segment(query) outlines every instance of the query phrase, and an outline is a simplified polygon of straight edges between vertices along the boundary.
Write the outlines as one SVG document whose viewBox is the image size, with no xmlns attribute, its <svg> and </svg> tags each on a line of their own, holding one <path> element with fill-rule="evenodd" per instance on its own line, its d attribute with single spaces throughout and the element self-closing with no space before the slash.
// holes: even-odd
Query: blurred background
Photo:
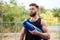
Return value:
<svg viewBox="0 0 60 40">
<path fill-rule="evenodd" d="M 60 31 L 60 0 L 28 0 L 30 1 L 26 0 L 0 0 L 0 39 L 3 40 L 18 40 L 19 38 L 20 31 L 22 28 L 22 23 L 25 19 L 30 17 L 29 14 L 29 4 L 31 3 L 35 3 L 39 5 L 39 17 L 40 17 L 45 20 L 46 20 L 46 21 L 48 25 L 48 29 L 50 33 L 51 37 L 51 40 L 59 40 L 60 36 L 59 37 Z"/>
</svg>

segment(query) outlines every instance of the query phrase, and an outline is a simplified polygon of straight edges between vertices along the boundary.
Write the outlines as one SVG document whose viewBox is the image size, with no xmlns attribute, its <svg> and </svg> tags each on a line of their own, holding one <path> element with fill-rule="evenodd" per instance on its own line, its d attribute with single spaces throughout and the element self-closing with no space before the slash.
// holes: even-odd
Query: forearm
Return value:
<svg viewBox="0 0 60 40">
<path fill-rule="evenodd" d="M 20 33 L 20 37 L 19 40 L 23 40 L 25 35 L 25 29 L 23 27 Z"/>
<path fill-rule="evenodd" d="M 24 35 L 22 34 L 20 34 L 20 36 L 19 40 L 23 40 L 24 39 Z"/>
<path fill-rule="evenodd" d="M 49 38 L 50 40 L 50 36 L 49 33 L 44 33 L 38 32 L 38 36 L 42 37 L 43 38 Z"/>
</svg>

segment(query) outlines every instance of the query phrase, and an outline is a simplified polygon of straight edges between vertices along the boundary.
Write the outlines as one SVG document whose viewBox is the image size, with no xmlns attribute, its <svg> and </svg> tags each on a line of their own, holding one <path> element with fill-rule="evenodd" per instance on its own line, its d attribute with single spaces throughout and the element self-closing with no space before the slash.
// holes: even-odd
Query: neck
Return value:
<svg viewBox="0 0 60 40">
<path fill-rule="evenodd" d="M 38 19 L 40 17 L 37 15 L 33 17 L 30 18 L 33 19 Z"/>
</svg>

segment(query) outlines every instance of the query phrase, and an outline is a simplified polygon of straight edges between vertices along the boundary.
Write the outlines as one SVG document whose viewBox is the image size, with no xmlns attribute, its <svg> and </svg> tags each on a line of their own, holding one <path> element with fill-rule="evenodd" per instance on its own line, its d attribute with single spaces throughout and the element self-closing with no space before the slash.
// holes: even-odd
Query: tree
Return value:
<svg viewBox="0 0 60 40">
<path fill-rule="evenodd" d="M 40 14 L 40 18 L 41 16 L 45 21 L 46 19 L 46 23 L 47 22 L 49 26 L 56 26 L 58 23 L 58 18 L 53 16 L 53 13 L 51 11 L 47 11 L 44 13 Z"/>
<path fill-rule="evenodd" d="M 3 28 L 5 28 L 3 29 L 4 30 L 4 29 L 12 29 L 9 31 L 14 32 L 17 27 L 19 29 L 20 28 L 21 29 L 21 25 L 24 19 L 28 18 L 29 16 L 28 16 L 28 11 L 27 10 L 26 11 L 24 6 L 17 6 L 17 3 L 14 0 L 11 0 L 10 4 L 9 4 L 5 2 L 5 4 L 2 4 L 3 5 L 3 10 L 2 11 L 3 11 L 3 22 L 5 23 L 3 24 Z M 12 5 L 14 5 L 13 7 Z M 17 24 L 19 24 L 18 26 Z M 9 5 L 12 4 L 12 5 Z M 16 23 L 18 23 L 16 24 Z M 17 26 L 16 25 L 17 25 Z"/>
<path fill-rule="evenodd" d="M 52 10 L 54 16 L 59 18 L 60 21 L 60 8 L 56 8 Z"/>
<path fill-rule="evenodd" d="M 45 13 L 47 10 L 42 6 L 40 6 L 39 9 L 40 13 Z"/>
</svg>

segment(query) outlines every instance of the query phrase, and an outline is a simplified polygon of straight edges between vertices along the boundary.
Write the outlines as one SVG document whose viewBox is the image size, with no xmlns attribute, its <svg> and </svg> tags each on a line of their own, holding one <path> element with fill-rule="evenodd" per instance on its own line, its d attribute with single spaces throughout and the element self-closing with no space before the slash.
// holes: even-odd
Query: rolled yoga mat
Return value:
<svg viewBox="0 0 60 40">
<path fill-rule="evenodd" d="M 32 24 L 27 21 L 24 21 L 22 25 L 24 26 L 22 27 L 24 27 L 28 30 L 32 31 L 36 28 L 37 31 L 39 32 L 43 32 L 43 31 L 36 27 Z"/>
<path fill-rule="evenodd" d="M 43 31 L 36 27 L 32 24 L 27 21 L 24 21 L 22 24 L 23 28 L 24 27 L 28 30 L 32 31 L 36 28 L 37 31 L 39 32 L 43 32 Z M 43 40 L 48 40 L 48 38 L 44 39 L 43 37 Z"/>
</svg>

